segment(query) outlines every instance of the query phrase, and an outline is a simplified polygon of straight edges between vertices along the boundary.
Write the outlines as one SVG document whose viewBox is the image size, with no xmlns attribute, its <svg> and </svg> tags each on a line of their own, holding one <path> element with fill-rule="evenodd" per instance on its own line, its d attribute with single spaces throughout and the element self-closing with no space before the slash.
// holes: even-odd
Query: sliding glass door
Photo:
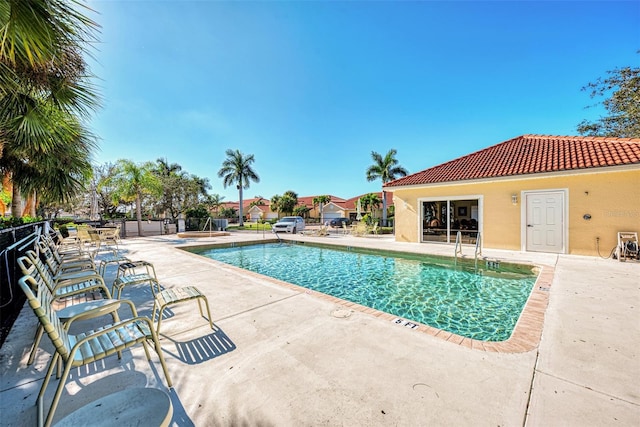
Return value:
<svg viewBox="0 0 640 427">
<path fill-rule="evenodd" d="M 460 199 L 452 198 L 440 198 L 438 199 L 426 199 L 421 202 L 421 242 L 430 242 L 455 243 L 458 232 L 461 233 L 462 242 L 472 244 L 476 241 L 479 228 L 479 198 Z"/>
</svg>

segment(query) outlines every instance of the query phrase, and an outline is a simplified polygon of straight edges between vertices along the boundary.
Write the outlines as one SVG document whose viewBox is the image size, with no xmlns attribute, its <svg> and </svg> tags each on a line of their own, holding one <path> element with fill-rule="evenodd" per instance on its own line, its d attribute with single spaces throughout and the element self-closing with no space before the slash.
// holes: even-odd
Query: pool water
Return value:
<svg viewBox="0 0 640 427">
<path fill-rule="evenodd" d="M 509 338 L 531 291 L 536 279 L 531 267 L 522 266 L 500 267 L 496 269 L 478 269 L 473 265 L 461 265 L 445 259 L 412 254 L 392 254 L 352 248 L 331 248 L 294 244 L 274 243 L 215 249 L 193 250 L 191 251 L 215 260 L 314 290 L 466 337 L 486 341 L 503 341 Z"/>
</svg>

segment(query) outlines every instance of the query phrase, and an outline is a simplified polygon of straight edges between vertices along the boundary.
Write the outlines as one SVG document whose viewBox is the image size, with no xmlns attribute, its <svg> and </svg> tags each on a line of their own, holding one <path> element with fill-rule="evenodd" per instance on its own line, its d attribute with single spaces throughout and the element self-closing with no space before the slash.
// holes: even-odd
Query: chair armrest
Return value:
<svg viewBox="0 0 640 427">
<path fill-rule="evenodd" d="M 101 281 L 104 286 L 104 279 L 99 273 L 88 270 L 85 270 L 90 274 L 82 275 L 75 275 L 67 274 L 69 275 L 58 276 L 54 277 L 55 284 L 54 289 L 59 287 L 73 285 L 82 283 L 93 280 Z"/>
<path fill-rule="evenodd" d="M 90 319 L 115 312 L 121 307 L 121 300 L 109 299 L 100 300 L 90 301 L 69 306 L 57 311 L 56 313 L 61 320 L 65 323 L 65 330 L 69 330 L 72 323 L 76 320 Z"/>
</svg>

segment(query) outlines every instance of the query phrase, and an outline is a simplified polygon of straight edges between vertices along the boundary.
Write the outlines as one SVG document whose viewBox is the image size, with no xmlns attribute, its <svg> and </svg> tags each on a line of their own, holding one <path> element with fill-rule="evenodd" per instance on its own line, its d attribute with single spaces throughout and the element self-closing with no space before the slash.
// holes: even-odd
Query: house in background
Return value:
<svg viewBox="0 0 640 427">
<path fill-rule="evenodd" d="M 333 195 L 329 195 L 331 199 L 329 203 L 324 204 L 322 215 L 325 222 L 335 218 L 348 217 L 355 221 L 357 213 L 357 200 L 367 194 L 363 194 L 349 199 L 344 199 Z M 260 219 L 267 220 L 278 219 L 278 212 L 271 211 L 271 204 L 269 199 L 261 199 L 259 204 L 253 204 L 259 199 L 253 198 L 243 200 L 243 212 L 247 221 L 256 221 Z M 305 218 L 321 219 L 320 205 L 314 206 L 313 201 L 317 196 L 304 196 L 298 198 L 298 202 L 297 206 L 304 206 L 310 209 Z M 220 207 L 228 208 L 232 208 L 238 211 L 239 207 L 239 202 L 223 202 Z M 379 207 L 371 209 L 375 218 L 381 218 L 382 208 L 382 202 Z M 387 207 L 390 208 L 393 204 L 393 196 L 391 192 L 387 192 Z M 375 193 L 382 201 L 382 192 Z M 366 213 L 363 209 L 362 216 Z"/>
<path fill-rule="evenodd" d="M 480 235 L 482 247 L 511 250 L 608 256 L 617 243 L 617 233 L 623 231 L 640 232 L 640 139 L 592 137 L 524 135 L 388 183 L 384 187 L 394 193 L 396 240 L 408 242 L 433 242 L 454 243 L 459 231 L 464 243 L 474 243 Z"/>
<path fill-rule="evenodd" d="M 333 219 L 341 216 L 336 208 L 338 204 L 345 202 L 345 199 L 329 194 L 331 201 L 328 203 L 323 205 L 323 211 L 322 213 L 325 221 Z M 298 197 L 298 206 L 305 206 L 311 210 L 307 213 L 309 218 L 321 218 L 320 206 L 318 205 L 314 206 L 313 201 L 314 197 L 315 198 L 319 196 L 305 196 L 303 197 Z"/>
</svg>

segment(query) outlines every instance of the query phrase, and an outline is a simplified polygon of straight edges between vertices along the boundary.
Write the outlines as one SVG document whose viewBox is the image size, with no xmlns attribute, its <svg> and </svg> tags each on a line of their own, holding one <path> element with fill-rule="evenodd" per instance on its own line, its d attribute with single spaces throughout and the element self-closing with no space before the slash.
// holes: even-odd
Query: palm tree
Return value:
<svg viewBox="0 0 640 427">
<path fill-rule="evenodd" d="M 76 191 L 86 175 L 87 155 L 94 146 L 91 135 L 80 125 L 78 115 L 85 117 L 98 106 L 98 98 L 93 87 L 89 82 L 89 73 L 83 58 L 87 44 L 96 41 L 97 24 L 74 8 L 81 3 L 62 0 L 7 0 L 0 3 L 0 115 L 0 169 L 13 180 L 14 196 L 12 203 L 12 215 L 19 216 L 21 188 L 31 196 L 39 186 L 43 195 L 58 197 L 62 201 Z"/>
<path fill-rule="evenodd" d="M 127 202 L 131 202 L 135 201 L 136 207 L 136 215 L 138 226 L 138 235 L 143 237 L 142 228 L 142 199 L 144 195 L 160 196 L 162 193 L 162 185 L 156 174 L 153 173 L 155 164 L 149 162 L 139 165 L 127 159 L 120 159 L 117 163 L 115 173 L 113 176 L 106 180 L 105 184 L 113 187 L 114 191 L 113 195 L 115 204 L 120 200 Z"/>
<path fill-rule="evenodd" d="M 373 209 L 379 208 L 380 204 L 380 199 L 376 193 L 370 193 L 365 195 L 360 198 L 363 210 L 368 211 L 373 214 Z"/>
<path fill-rule="evenodd" d="M 403 167 L 398 165 L 398 161 L 395 157 L 397 150 L 391 148 L 384 158 L 376 152 L 372 151 L 371 155 L 374 162 L 366 171 L 366 177 L 368 181 L 373 181 L 377 179 L 381 179 L 383 184 L 382 189 L 382 200 L 383 204 L 382 215 L 382 225 L 387 226 L 387 216 L 386 193 L 383 185 L 399 177 L 403 177 L 408 175 L 407 170 Z"/>
<path fill-rule="evenodd" d="M 93 85 L 89 83 L 89 72 L 83 57 L 89 45 L 97 40 L 98 24 L 77 10 L 78 6 L 91 10 L 77 2 L 71 3 L 65 0 L 9 0 L 0 2 L 0 30 L 2 34 L 0 41 L 0 132 L 12 127 L 13 121 L 28 113 L 32 117 L 28 126 L 32 137 L 47 130 L 37 121 L 39 110 L 33 107 L 41 102 L 52 103 L 55 107 L 70 112 L 86 115 L 98 106 L 98 98 Z M 4 145 L 18 142 L 0 138 L 0 152 Z"/>
<path fill-rule="evenodd" d="M 39 111 L 38 126 L 45 128 L 34 137 L 30 129 L 32 117 L 27 114 L 13 124 L 11 128 L 5 127 L 2 131 L 5 140 L 4 153 L 0 158 L 0 173 L 10 175 L 13 184 L 12 213 L 14 217 L 21 217 L 21 194 L 42 194 L 46 202 L 66 202 L 83 190 L 92 172 L 90 160 L 91 152 L 95 147 L 95 138 L 82 124 L 78 118 L 66 111 L 58 109 L 49 102 L 41 102 L 35 106 Z"/>
<path fill-rule="evenodd" d="M 211 195 L 207 195 L 207 196 L 204 203 L 215 213 L 216 217 L 219 217 L 219 212 L 224 203 L 223 201 L 224 197 L 216 193 Z"/>
<path fill-rule="evenodd" d="M 319 205 L 321 224 L 325 223 L 324 222 L 324 215 L 323 208 L 324 210 L 324 205 L 330 202 L 332 198 L 328 195 L 322 195 L 313 198 L 312 202 L 314 206 L 314 207 Z"/>
<path fill-rule="evenodd" d="M 227 158 L 222 162 L 222 167 L 218 172 L 218 177 L 223 178 L 223 184 L 225 188 L 231 185 L 235 184 L 239 192 L 239 225 L 243 226 L 243 189 L 248 189 L 250 185 L 250 181 L 259 182 L 260 178 L 252 168 L 251 165 L 255 160 L 253 154 L 245 156 L 238 150 L 226 149 Z"/>
</svg>

